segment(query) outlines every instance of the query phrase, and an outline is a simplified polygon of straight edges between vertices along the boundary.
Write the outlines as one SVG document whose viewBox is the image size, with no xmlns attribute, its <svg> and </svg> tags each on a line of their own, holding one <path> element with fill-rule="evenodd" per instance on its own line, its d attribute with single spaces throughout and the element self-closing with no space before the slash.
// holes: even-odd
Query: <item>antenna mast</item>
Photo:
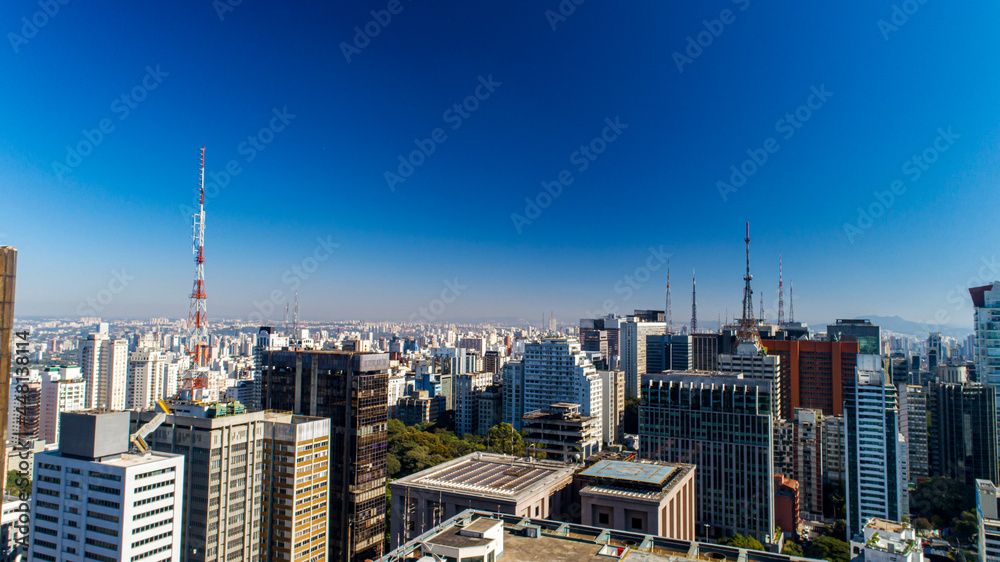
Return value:
<svg viewBox="0 0 1000 562">
<path fill-rule="evenodd" d="M 693 268 L 692 285 L 692 309 L 691 330 L 691 334 L 696 333 L 697 329 L 697 318 L 696 295 L 696 278 L 694 269 Z"/>
<path fill-rule="evenodd" d="M 195 256 L 196 271 L 191 298 L 190 310 L 187 329 L 187 340 L 193 366 L 202 367 L 206 365 L 208 356 L 209 340 L 206 318 L 207 310 L 207 296 L 205 292 L 204 271 L 204 254 L 203 249 L 205 225 L 204 196 L 204 176 L 205 146 L 200 151 L 199 188 L 199 208 L 197 213 L 192 216 L 193 222 L 192 249 Z"/>
<path fill-rule="evenodd" d="M 758 322 L 754 317 L 753 310 L 751 281 L 753 276 L 750 274 L 749 247 L 750 243 L 749 228 L 749 222 L 747 222 L 745 242 L 746 246 L 746 272 L 744 278 L 745 284 L 743 302 L 743 312 L 737 337 L 738 345 L 738 351 L 741 347 L 743 354 L 750 354 L 751 350 L 746 347 L 746 343 L 754 347 L 752 353 L 757 354 L 761 348 L 760 338 L 757 329 Z"/>
<path fill-rule="evenodd" d="M 783 328 L 785 324 L 784 315 L 783 292 L 782 269 L 782 262 L 781 253 L 779 250 L 779 289 L 778 312 L 778 327 Z"/>
<path fill-rule="evenodd" d="M 794 317 L 793 291 L 793 284 L 794 283 L 790 282 L 790 297 L 789 318 L 789 322 L 793 323 L 795 322 Z"/>
<path fill-rule="evenodd" d="M 671 304 L 670 281 L 670 270 L 669 257 L 667 263 L 667 270 L 666 293 L 665 319 L 668 326 L 668 332 L 673 333 L 672 319 Z"/>
</svg>

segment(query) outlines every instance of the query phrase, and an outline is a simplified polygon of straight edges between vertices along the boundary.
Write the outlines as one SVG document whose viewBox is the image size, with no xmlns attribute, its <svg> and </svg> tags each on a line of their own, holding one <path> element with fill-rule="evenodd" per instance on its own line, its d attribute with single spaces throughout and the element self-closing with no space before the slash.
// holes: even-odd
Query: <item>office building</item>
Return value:
<svg viewBox="0 0 1000 562">
<path fill-rule="evenodd" d="M 149 348 L 143 348 L 133 352 L 129 356 L 127 375 L 126 408 L 138 410 L 152 408 L 158 399 L 173 398 L 173 394 L 168 396 L 165 388 L 167 368 L 169 362 L 161 351 Z M 176 394 L 177 381 L 175 380 L 173 386 Z"/>
<path fill-rule="evenodd" d="M 623 319 L 611 315 L 605 317 L 594 319 L 580 319 L 580 332 L 582 337 L 586 330 L 596 330 L 606 332 L 607 352 L 608 357 L 621 356 L 620 345 L 620 325 Z M 589 349 L 586 351 L 601 351 L 599 350 Z"/>
<path fill-rule="evenodd" d="M 24 562 L 28 553 L 30 526 L 30 502 L 11 497 L 4 497 L 0 511 L 0 562 Z"/>
<path fill-rule="evenodd" d="M 433 423 L 437 421 L 438 417 L 447 410 L 444 396 L 431 397 L 427 391 L 421 390 L 415 390 L 398 401 L 396 407 L 395 418 L 400 420 L 404 425 L 413 426 L 423 423 Z"/>
<path fill-rule="evenodd" d="M 844 416 L 823 416 L 823 474 L 824 482 L 833 484 L 845 480 L 847 475 L 846 468 L 846 441 L 847 431 Z"/>
<path fill-rule="evenodd" d="M 930 456 L 929 443 L 927 397 L 924 387 L 913 385 L 899 384 L 900 414 L 900 430 L 906 440 L 908 453 L 908 474 L 910 482 L 918 482 L 925 479 L 930 475 L 929 460 Z"/>
<path fill-rule="evenodd" d="M 769 356 L 779 357 L 782 398 L 782 417 L 789 419 L 796 408 L 819 409 L 826 416 L 843 415 L 844 388 L 854 375 L 859 346 L 858 342 L 837 342 L 763 339 L 761 343 Z"/>
<path fill-rule="evenodd" d="M 975 383 L 960 384 L 948 383 L 932 383 L 929 388 L 929 398 L 927 407 L 930 412 L 930 474 L 934 476 L 945 476 L 969 485 L 978 479 L 1000 481 L 1000 468 L 998 468 L 996 387 Z"/>
<path fill-rule="evenodd" d="M 502 404 L 502 421 L 511 425 L 518 431 L 521 427 L 521 420 L 525 412 L 524 399 L 524 362 L 520 360 L 514 360 L 506 362 L 501 371 L 503 399 Z"/>
<path fill-rule="evenodd" d="M 952 383 L 963 384 L 967 382 L 973 382 L 969 376 L 968 367 L 965 365 L 937 365 L 932 371 L 937 382 L 946 383 Z"/>
<path fill-rule="evenodd" d="M 774 501 L 775 509 L 775 520 L 778 527 L 782 532 L 792 536 L 797 535 L 800 519 L 800 484 L 795 480 L 789 478 L 782 474 L 775 474 L 774 482 L 775 497 Z"/>
<path fill-rule="evenodd" d="M 8 415 L 9 401 L 13 398 L 10 394 L 11 388 L 11 377 L 13 370 L 15 353 L 12 348 L 14 341 L 13 324 L 15 297 L 17 249 L 9 246 L 0 246 L 0 409 L 0 434 L 6 442 L 8 434 Z M 4 478 L 0 485 L 0 502 L 2 502 L 4 486 L 6 482 Z"/>
<path fill-rule="evenodd" d="M 978 529 L 978 545 L 979 561 L 984 562 L 1000 562 L 1000 510 L 997 505 L 1000 501 L 1000 489 L 990 480 L 976 480 L 976 500 Z"/>
<path fill-rule="evenodd" d="M 266 412 L 264 420 L 264 441 L 260 555 L 261 561 L 324 562 L 330 559 L 327 547 L 330 449 L 330 419 Z"/>
<path fill-rule="evenodd" d="M 771 386 L 769 381 L 744 379 L 741 375 L 691 373 L 681 374 L 646 375 L 643 379 L 643 394 L 639 415 L 640 458 L 649 460 L 696 465 L 696 520 L 698 524 L 707 524 L 709 533 L 715 537 L 731 536 L 737 533 L 753 536 L 765 544 L 775 541 L 774 486 L 774 443 Z"/>
<path fill-rule="evenodd" d="M 602 418 L 580 414 L 580 404 L 556 403 L 543 410 L 539 410 L 524 415 L 522 424 L 527 454 L 561 462 L 574 462 L 578 463 L 602 450 L 603 440 Z"/>
<path fill-rule="evenodd" d="M 453 402 L 455 414 L 455 435 L 474 434 L 478 429 L 479 397 L 493 382 L 493 374 L 489 372 L 481 372 L 477 373 L 467 373 L 453 376 Z"/>
<path fill-rule="evenodd" d="M 569 509 L 574 500 L 572 492 L 573 477 L 578 467 L 548 460 L 527 460 L 504 455 L 477 452 L 466 455 L 396 480 L 389 483 L 392 498 L 391 543 L 396 547 L 413 539 L 467 509 L 479 509 L 496 513 L 504 513 L 520 517 L 570 518 Z"/>
<path fill-rule="evenodd" d="M 614 531 L 600 527 L 498 513 L 491 509 L 468 509 L 417 536 L 376 562 L 394 562 L 398 560 L 438 559 L 445 560 L 522 560 L 581 561 L 618 560 L 624 562 L 697 562 L 706 560 L 750 562 L 791 562 L 811 559 L 704 542 L 697 542 L 626 531 Z"/>
<path fill-rule="evenodd" d="M 936 367 L 946 363 L 944 360 L 942 342 L 942 336 L 940 332 L 929 332 L 926 344 L 927 367 L 929 371 L 935 371 Z"/>
<path fill-rule="evenodd" d="M 28 378 L 22 381 L 16 381 L 15 390 L 11 391 L 11 402 L 8 407 L 10 412 L 9 416 L 11 437 L 18 440 L 25 441 L 37 440 L 40 436 L 41 400 L 41 392 L 42 384 L 37 372 L 32 372 Z"/>
<path fill-rule="evenodd" d="M 733 354 L 723 354 L 719 355 L 718 370 L 724 374 L 742 374 L 745 380 L 761 380 L 770 383 L 773 416 L 776 420 L 782 417 L 783 408 L 782 393 L 783 395 L 782 381 L 780 375 L 780 357 L 767 355 L 763 349 L 753 346 L 750 342 L 738 346 Z"/>
<path fill-rule="evenodd" d="M 48 443 L 58 444 L 60 436 L 61 413 L 84 410 L 86 401 L 86 382 L 82 377 L 79 366 L 61 366 L 41 369 L 41 406 L 40 429 L 39 437 Z"/>
<path fill-rule="evenodd" d="M 186 459 L 185 486 L 183 490 L 183 517 L 185 524 L 181 540 L 182 560 L 189 562 L 204 562 L 259 559 L 261 498 L 264 454 L 263 444 L 265 411 L 248 413 L 239 403 L 223 403 L 175 402 L 170 404 L 172 412 L 161 425 L 146 437 L 147 443 L 156 451 L 183 455 Z M 131 418 L 134 430 L 156 417 L 155 411 L 133 412 Z"/>
<path fill-rule="evenodd" d="M 581 504 L 581 523 L 586 525 L 684 540 L 695 540 L 695 466 L 688 464 L 674 464 L 654 462 L 628 462 L 612 460 L 602 460 L 577 474 L 576 481 L 582 487 L 579 493 Z"/>
<path fill-rule="evenodd" d="M 484 353 L 483 358 L 484 365 L 482 370 L 495 374 L 499 373 L 504 363 L 505 357 L 500 350 L 489 350 Z"/>
<path fill-rule="evenodd" d="M 697 371 L 718 371 L 718 358 L 722 350 L 722 338 L 720 334 L 704 333 L 691 334 L 691 343 L 692 347 L 691 358 L 692 370 Z"/>
<path fill-rule="evenodd" d="M 142 560 L 178 562 L 182 561 L 181 536 L 186 522 L 182 516 L 182 491 L 185 486 L 185 458 L 180 455 L 157 452 L 129 455 L 129 412 L 85 412 L 63 413 L 62 427 L 63 437 L 59 451 L 37 453 L 34 459 L 35 478 L 31 500 L 32 527 L 29 560 L 46 562 Z"/>
<path fill-rule="evenodd" d="M 83 377 L 87 383 L 87 407 L 96 409 L 125 410 L 127 403 L 127 383 L 128 349 L 127 341 L 123 339 L 111 339 L 107 332 L 107 324 L 102 324 L 97 332 L 88 334 L 87 338 L 79 342 L 79 363 Z"/>
<path fill-rule="evenodd" d="M 623 442 L 624 432 L 625 386 L 624 371 L 598 371 L 602 385 L 602 396 L 603 402 L 602 406 L 603 436 L 606 444 L 618 444 Z"/>
<path fill-rule="evenodd" d="M 620 329 L 621 347 L 621 368 L 625 372 L 626 386 L 626 391 L 629 396 L 639 397 L 640 375 L 647 373 L 646 356 L 647 337 L 654 335 L 665 335 L 667 329 L 666 322 L 650 322 L 642 321 L 636 317 L 630 317 L 622 320 Z"/>
<path fill-rule="evenodd" d="M 899 407 L 896 389 L 887 378 L 880 355 L 858 354 L 855 378 L 846 397 L 845 410 L 846 434 L 845 444 L 846 460 L 846 492 L 848 537 L 860 533 L 868 520 L 875 517 L 899 522 L 907 511 L 907 481 L 905 470 L 907 459 L 906 445 L 899 431 Z"/>
<path fill-rule="evenodd" d="M 881 344 L 880 327 L 864 319 L 838 319 L 835 324 L 827 325 L 827 339 L 832 342 L 856 342 L 859 346 L 859 353 L 867 355 L 879 355 L 881 351 Z"/>
<path fill-rule="evenodd" d="M 266 408 L 331 419 L 331 442 L 329 518 L 329 550 L 333 562 L 353 562 L 382 555 L 386 512 L 385 500 L 387 437 L 387 389 L 389 354 L 335 351 L 272 351 L 265 352 L 262 364 L 262 400 Z"/>
<path fill-rule="evenodd" d="M 823 438 L 825 418 L 820 410 L 796 408 L 792 419 L 781 420 L 776 440 L 775 473 L 796 481 L 798 489 L 798 510 L 804 518 L 811 520 L 822 520 L 824 516 L 823 494 L 824 472 Z"/>
<path fill-rule="evenodd" d="M 608 338 L 608 332 L 605 330 L 599 330 L 591 328 L 580 328 L 580 337 L 581 347 L 582 351 L 597 352 L 606 357 L 609 353 Z"/>
<path fill-rule="evenodd" d="M 974 325 L 976 346 L 974 360 L 977 381 L 992 386 L 1000 386 L 1000 282 L 996 282 L 986 285 L 969 289 L 974 309 Z"/>
<path fill-rule="evenodd" d="M 502 385 L 494 384 L 485 388 L 477 395 L 476 400 L 478 405 L 476 411 L 474 431 L 476 435 L 483 436 L 487 435 L 489 430 L 502 422 L 503 392 Z"/>
</svg>

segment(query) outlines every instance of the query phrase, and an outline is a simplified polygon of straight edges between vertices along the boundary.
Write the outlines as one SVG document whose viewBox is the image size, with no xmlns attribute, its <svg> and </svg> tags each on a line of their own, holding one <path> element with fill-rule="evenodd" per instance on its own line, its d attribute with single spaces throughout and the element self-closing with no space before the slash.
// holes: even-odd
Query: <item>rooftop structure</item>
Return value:
<svg viewBox="0 0 1000 562">
<path fill-rule="evenodd" d="M 879 518 L 871 518 L 864 527 L 861 534 L 856 534 L 851 540 L 851 557 L 859 562 L 923 562 L 923 551 L 913 527 L 907 524 Z"/>
</svg>

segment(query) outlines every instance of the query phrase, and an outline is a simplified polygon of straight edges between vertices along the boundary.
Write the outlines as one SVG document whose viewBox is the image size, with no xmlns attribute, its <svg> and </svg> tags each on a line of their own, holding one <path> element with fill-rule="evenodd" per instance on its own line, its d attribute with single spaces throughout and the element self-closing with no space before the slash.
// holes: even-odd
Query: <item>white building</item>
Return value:
<svg viewBox="0 0 1000 562">
<path fill-rule="evenodd" d="M 523 410 L 514 414 L 519 424 L 521 415 L 538 410 L 547 411 L 553 403 L 571 403 L 580 404 L 580 414 L 601 418 L 603 409 L 602 382 L 594 366 L 590 363 L 577 340 L 563 337 L 546 337 L 540 342 L 526 343 L 524 358 L 522 362 L 523 376 L 519 384 L 516 379 L 512 381 L 512 386 L 520 384 L 522 390 L 512 389 L 523 396 Z M 520 429 L 520 425 L 514 427 Z"/>
<path fill-rule="evenodd" d="M 493 374 L 488 372 L 462 374 L 453 376 L 453 407 L 455 411 L 455 435 L 461 436 L 467 433 L 472 434 L 477 433 L 478 428 L 476 412 L 479 404 L 478 398 L 482 391 L 491 385 L 493 381 Z"/>
<path fill-rule="evenodd" d="M 104 408 L 114 410 L 122 410 L 126 409 L 127 388 L 128 346 L 126 340 L 113 340 L 108 336 L 106 324 L 102 324 L 99 332 L 88 334 L 87 339 L 80 341 L 79 349 L 80 365 L 83 377 L 87 383 L 87 408 Z"/>
<path fill-rule="evenodd" d="M 63 427 L 64 441 L 60 451 L 37 453 L 34 460 L 34 487 L 32 495 L 32 542 L 28 559 L 47 562 L 64 561 L 181 561 L 182 499 L 184 471 L 184 456 L 154 452 L 143 454 L 128 454 L 129 434 L 129 412 L 104 413 L 81 412 L 65 414 Z"/>
<path fill-rule="evenodd" d="M 1000 509 L 997 508 L 1000 501 L 1000 491 L 990 480 L 976 480 L 977 519 L 979 528 L 978 537 L 978 546 L 979 558 L 981 562 L 1000 562 Z"/>
<path fill-rule="evenodd" d="M 978 381 L 989 385 L 1000 386 L 1000 280 L 988 285 L 970 289 L 974 311 L 975 349 L 974 359 Z M 1000 392 L 998 392 L 998 401 L 1000 401 Z"/>
<path fill-rule="evenodd" d="M 624 373 L 620 371 L 598 371 L 602 385 L 602 415 L 603 437 L 606 444 L 618 444 L 622 442 L 624 437 L 624 418 L 625 384 Z"/>
<path fill-rule="evenodd" d="M 668 325 L 664 322 L 643 322 L 634 317 L 630 317 L 621 320 L 619 333 L 620 341 L 620 367 L 625 372 L 626 390 L 627 394 L 638 398 L 641 375 L 646 374 L 646 336 L 653 335 L 666 335 Z"/>
<path fill-rule="evenodd" d="M 405 373 L 389 376 L 387 384 L 387 396 L 388 412 L 389 418 L 395 417 L 396 406 L 399 400 L 406 394 L 407 382 Z"/>
<path fill-rule="evenodd" d="M 781 418 L 783 404 L 782 399 L 783 389 L 780 376 L 780 357 L 766 355 L 761 348 L 757 347 L 750 342 L 745 342 L 740 344 L 734 354 L 720 354 L 718 361 L 718 370 L 723 373 L 730 374 L 743 374 L 745 379 L 758 380 L 764 380 L 771 383 L 772 393 L 772 415 L 775 420 Z"/>
<path fill-rule="evenodd" d="M 128 365 L 126 407 L 130 409 L 147 409 L 153 407 L 156 400 L 164 398 L 166 378 L 165 374 L 168 363 L 163 353 L 158 350 L 150 348 L 144 348 L 131 353 Z"/>
<path fill-rule="evenodd" d="M 899 407 L 896 389 L 887 378 L 880 355 L 858 354 L 855 378 L 851 391 L 846 393 L 844 413 L 845 420 L 846 492 L 848 537 L 860 533 L 867 522 L 872 518 L 900 521 L 907 512 L 907 478 L 906 469 L 907 449 L 905 441 L 899 430 Z"/>
<path fill-rule="evenodd" d="M 877 518 L 871 518 L 864 527 L 862 532 L 851 538 L 851 560 L 859 562 L 923 562 L 923 549 L 913 527 L 908 524 L 895 522 Z"/>
<path fill-rule="evenodd" d="M 41 369 L 42 386 L 40 428 L 40 438 L 49 443 L 58 444 L 60 433 L 60 413 L 77 411 L 86 409 L 86 383 L 78 366 L 64 366 Z"/>
<path fill-rule="evenodd" d="M 2 503 L 2 513 L 0 517 L 0 562 L 20 562 L 26 559 L 28 542 L 30 535 L 26 531 L 30 531 L 30 503 L 11 497 L 5 497 Z"/>
</svg>

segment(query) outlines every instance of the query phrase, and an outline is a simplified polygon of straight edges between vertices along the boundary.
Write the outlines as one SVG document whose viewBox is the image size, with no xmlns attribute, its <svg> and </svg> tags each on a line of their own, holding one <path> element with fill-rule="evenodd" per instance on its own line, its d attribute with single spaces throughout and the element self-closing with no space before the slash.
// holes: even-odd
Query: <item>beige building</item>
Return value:
<svg viewBox="0 0 1000 562">
<path fill-rule="evenodd" d="M 543 453 L 547 459 L 562 462 L 580 462 L 601 451 L 603 442 L 602 418 L 597 416 L 587 416 L 580 413 L 580 404 L 558 403 L 550 406 L 547 411 L 538 411 L 527 414 L 523 417 L 522 427 L 526 434 L 524 438 L 528 454 L 535 456 Z"/>
<path fill-rule="evenodd" d="M 603 437 L 605 444 L 619 444 L 623 442 L 624 436 L 625 381 L 624 371 L 598 371 L 603 385 L 602 397 L 604 401 L 602 411 Z"/>
<path fill-rule="evenodd" d="M 579 493 L 582 504 L 582 524 L 585 525 L 685 540 L 695 540 L 695 465 L 643 461 L 637 462 L 602 460 L 578 474 L 577 479 L 583 486 Z"/>
<path fill-rule="evenodd" d="M 571 506 L 573 475 L 577 467 L 556 462 L 485 453 L 472 453 L 391 482 L 391 542 L 394 547 L 409 541 L 466 509 L 476 509 L 519 516 L 566 519 Z"/>
</svg>

